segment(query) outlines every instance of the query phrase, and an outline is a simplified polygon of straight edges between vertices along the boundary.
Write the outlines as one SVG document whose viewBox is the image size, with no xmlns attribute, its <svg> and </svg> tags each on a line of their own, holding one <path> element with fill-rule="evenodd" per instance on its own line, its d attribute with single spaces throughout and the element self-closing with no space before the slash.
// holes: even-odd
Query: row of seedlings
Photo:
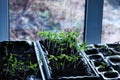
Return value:
<svg viewBox="0 0 120 80">
<path fill-rule="evenodd" d="M 85 56 L 82 56 L 80 52 L 81 48 L 81 47 L 78 43 L 77 36 L 78 38 L 78 33 L 74 32 L 59 32 L 61 33 L 53 32 L 40 32 L 39 35 L 41 36 L 41 40 L 37 42 L 39 50 L 40 50 L 42 58 L 44 69 L 43 69 L 45 73 L 46 80 L 55 79 L 53 80 L 59 79 L 64 80 L 62 79 L 67 79 L 86 80 L 92 80 L 94 79 L 99 80 L 99 76 L 95 71 L 87 62 L 84 57 Z"/>
</svg>

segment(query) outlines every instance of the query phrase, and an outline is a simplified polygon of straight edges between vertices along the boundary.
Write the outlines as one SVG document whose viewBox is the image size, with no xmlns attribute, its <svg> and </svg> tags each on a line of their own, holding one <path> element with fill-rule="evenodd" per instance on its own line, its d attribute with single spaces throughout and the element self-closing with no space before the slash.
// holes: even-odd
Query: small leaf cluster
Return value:
<svg viewBox="0 0 120 80">
<path fill-rule="evenodd" d="M 99 67 L 104 68 L 106 68 L 108 66 L 107 63 L 103 62 L 100 62 L 100 63 Z"/>
<path fill-rule="evenodd" d="M 112 55 L 114 53 L 110 50 L 108 50 L 108 54 Z"/>
<path fill-rule="evenodd" d="M 54 70 L 52 71 L 57 70 L 59 71 L 59 70 L 63 71 L 68 68 L 70 68 L 74 69 L 78 68 L 79 64 L 81 63 L 82 57 L 82 56 L 71 55 L 61 54 L 57 56 L 53 55 L 49 55 L 48 58 L 49 62 L 50 60 L 50 65 L 49 63 L 50 67 Z"/>
<path fill-rule="evenodd" d="M 101 44 L 100 49 L 106 49 L 108 48 L 104 45 L 102 45 Z"/>
<path fill-rule="evenodd" d="M 10 56 L 4 57 L 3 56 L 3 60 L 4 60 L 8 61 L 3 65 L 4 67 L 3 73 L 4 71 L 5 73 L 10 75 L 13 76 L 17 75 L 18 74 L 19 76 L 18 72 L 22 72 L 25 73 L 30 70 L 35 71 L 37 70 L 37 65 L 38 67 L 37 63 L 32 63 L 31 61 L 28 63 L 27 64 L 23 61 L 17 59 L 15 54 L 11 53 L 10 52 Z"/>
<path fill-rule="evenodd" d="M 120 45 L 117 45 L 116 48 L 117 51 L 120 51 Z"/>
<path fill-rule="evenodd" d="M 57 61 L 61 59 L 65 59 L 69 62 L 75 62 L 82 58 L 82 56 L 70 55 L 71 56 L 64 54 L 62 54 L 58 56 L 50 55 L 49 54 L 49 59 L 48 57 L 49 61 L 53 60 Z"/>
</svg>

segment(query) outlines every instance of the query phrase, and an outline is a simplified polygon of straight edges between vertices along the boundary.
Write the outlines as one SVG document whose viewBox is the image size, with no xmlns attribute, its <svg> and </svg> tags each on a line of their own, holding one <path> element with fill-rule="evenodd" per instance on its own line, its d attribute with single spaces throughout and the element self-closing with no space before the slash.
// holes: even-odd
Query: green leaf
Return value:
<svg viewBox="0 0 120 80">
<path fill-rule="evenodd" d="M 80 46 L 80 50 L 85 50 L 86 51 L 87 50 L 86 45 L 86 43 L 84 41 Z"/>
<path fill-rule="evenodd" d="M 57 61 L 58 59 L 53 55 L 49 55 L 51 56 L 47 59 L 52 60 L 53 60 Z"/>
</svg>

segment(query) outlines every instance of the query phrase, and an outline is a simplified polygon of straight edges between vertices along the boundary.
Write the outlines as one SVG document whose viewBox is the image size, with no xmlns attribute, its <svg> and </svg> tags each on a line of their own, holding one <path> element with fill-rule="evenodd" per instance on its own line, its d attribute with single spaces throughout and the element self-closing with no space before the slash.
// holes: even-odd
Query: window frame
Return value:
<svg viewBox="0 0 120 80">
<path fill-rule="evenodd" d="M 101 43 L 101 39 L 102 25 L 103 8 L 103 6 L 104 0 L 85 0 L 85 11 L 84 22 L 84 26 L 83 41 L 86 42 L 88 44 L 90 44 Z M 8 1 L 10 0 L 1 0 L 0 7 L 1 14 L 0 15 L 0 22 L 1 20 L 0 27 L 0 41 L 6 41 L 10 40 L 9 37 L 10 39 L 9 32 L 9 18 L 8 14 L 9 12 L 8 5 Z"/>
<path fill-rule="evenodd" d="M 88 44 L 96 44 L 101 43 L 101 38 L 102 28 L 102 24 L 103 12 L 103 8 L 104 0 L 86 0 L 86 5 L 85 8 L 86 8 L 85 12 L 86 10 L 85 15 L 85 20 L 84 27 L 85 25 L 84 30 L 84 42 L 86 42 Z"/>
<path fill-rule="evenodd" d="M 8 20 L 9 22 L 8 15 L 8 0 L 1 0 L 0 3 L 0 13 L 1 11 L 0 16 L 0 41 L 8 41 L 9 39 L 9 30 L 8 32 L 9 29 L 9 25 L 8 27 L 9 23 Z"/>
</svg>

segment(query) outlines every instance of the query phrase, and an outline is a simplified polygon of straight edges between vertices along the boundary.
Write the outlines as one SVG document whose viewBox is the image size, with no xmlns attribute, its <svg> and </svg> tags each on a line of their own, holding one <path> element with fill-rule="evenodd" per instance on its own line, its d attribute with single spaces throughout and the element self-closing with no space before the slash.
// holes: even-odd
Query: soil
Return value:
<svg viewBox="0 0 120 80">
<path fill-rule="evenodd" d="M 113 48 L 119 45 L 120 44 L 108 44 L 106 45 L 110 48 Z"/>
<path fill-rule="evenodd" d="M 108 48 L 104 45 L 100 45 L 94 44 L 94 47 L 97 48 Z"/>
<path fill-rule="evenodd" d="M 112 48 L 116 51 L 120 52 L 120 44 L 108 44 L 108 47 Z"/>
<path fill-rule="evenodd" d="M 109 67 L 105 67 L 107 68 L 98 68 L 99 73 L 100 72 L 111 71 L 113 70 Z"/>
<path fill-rule="evenodd" d="M 118 73 L 114 72 L 108 72 L 104 73 L 104 76 L 108 78 L 114 78 L 118 77 Z"/>
<path fill-rule="evenodd" d="M 70 64 L 70 62 L 66 62 L 64 68 L 63 69 L 61 68 L 57 69 L 53 64 L 55 63 L 50 62 L 50 65 L 48 65 L 52 68 L 51 69 L 52 74 L 51 74 L 54 79 L 64 77 L 66 77 L 75 76 L 73 77 L 78 76 L 95 76 L 95 74 L 93 74 L 93 73 L 90 68 L 89 68 L 87 64 L 83 63 L 85 62 L 83 61 L 75 68 L 74 69 L 74 64 Z M 80 59 L 80 61 L 81 61 L 81 60 Z M 68 65 L 69 65 L 69 66 L 68 67 Z"/>
<path fill-rule="evenodd" d="M 102 55 L 93 55 L 89 56 L 90 61 L 91 59 L 94 60 L 100 60 L 104 59 L 100 56 Z"/>
<path fill-rule="evenodd" d="M 110 61 L 113 63 L 120 63 L 120 58 L 116 57 L 112 57 L 114 58 L 110 58 Z"/>
<path fill-rule="evenodd" d="M 97 60 L 95 61 L 94 62 L 95 67 L 100 67 L 98 66 L 102 65 L 101 62 L 107 63 L 103 60 L 99 60 L 101 61 Z"/>
<path fill-rule="evenodd" d="M 100 51 L 104 56 L 108 56 L 115 55 L 117 54 L 110 49 L 99 49 L 99 53 Z"/>
<path fill-rule="evenodd" d="M 93 49 L 89 50 L 85 51 L 85 52 L 87 55 L 98 54 L 98 53 L 97 49 Z"/>
</svg>

